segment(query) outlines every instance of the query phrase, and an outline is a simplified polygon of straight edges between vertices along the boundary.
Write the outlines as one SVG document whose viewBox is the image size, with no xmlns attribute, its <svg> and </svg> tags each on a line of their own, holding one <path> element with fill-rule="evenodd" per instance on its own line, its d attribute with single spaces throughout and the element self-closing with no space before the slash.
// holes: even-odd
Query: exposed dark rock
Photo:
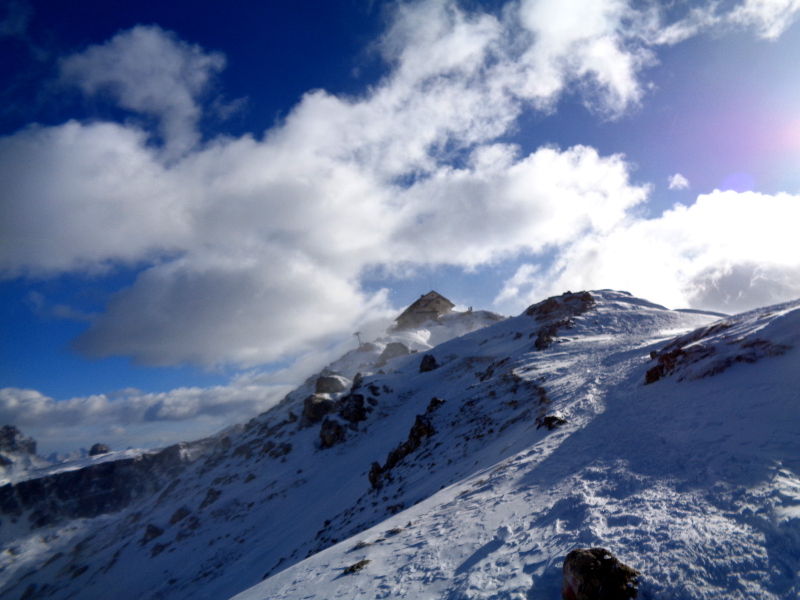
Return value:
<svg viewBox="0 0 800 600">
<path fill-rule="evenodd" d="M 721 338 L 726 342 L 720 353 L 718 349 L 719 343 L 707 340 L 733 327 L 731 322 L 720 322 L 708 327 L 700 328 L 675 339 L 660 350 L 650 352 L 650 359 L 656 361 L 656 365 L 647 370 L 645 377 L 645 384 L 651 384 L 667 376 L 682 372 L 677 381 L 682 381 L 686 378 L 695 379 L 716 375 L 739 363 L 753 363 L 764 357 L 783 355 L 790 347 L 757 338 L 731 339 Z"/>
<path fill-rule="evenodd" d="M 96 443 L 89 449 L 89 456 L 95 456 L 109 453 L 111 451 L 108 445 L 100 443 Z"/>
<path fill-rule="evenodd" d="M 337 393 L 346 390 L 349 383 L 346 378 L 335 374 L 330 374 L 318 377 L 315 384 L 315 393 Z"/>
<path fill-rule="evenodd" d="M 426 413 L 429 414 L 437 409 L 446 402 L 438 397 L 432 397 L 426 409 Z"/>
<path fill-rule="evenodd" d="M 348 575 L 356 573 L 360 571 L 366 567 L 371 561 L 368 559 L 363 559 L 347 567 L 343 571 L 343 575 Z"/>
<path fill-rule="evenodd" d="M 351 392 L 357 390 L 363 385 L 364 378 L 363 374 L 359 372 L 354 376 L 351 388 Z"/>
<path fill-rule="evenodd" d="M 287 442 L 279 443 L 279 444 L 269 439 L 264 445 L 261 451 L 274 459 L 281 458 L 291 452 L 292 448 L 292 444 Z"/>
<path fill-rule="evenodd" d="M 89 518 L 120 510 L 141 496 L 156 493 L 168 482 L 173 481 L 184 464 L 183 445 L 175 445 L 155 453 L 144 454 L 137 457 L 97 463 L 78 470 L 60 472 L 37 479 L 31 479 L 0 487 L 0 513 L 19 517 L 24 511 L 30 511 L 29 520 L 34 528 L 56 523 L 64 519 Z"/>
<path fill-rule="evenodd" d="M 404 458 L 419 448 L 425 438 L 432 436 L 436 432 L 431 419 L 432 414 L 445 402 L 441 399 L 433 396 L 424 414 L 416 415 L 414 424 L 408 434 L 408 438 L 389 453 L 383 467 L 377 462 L 372 463 L 368 476 L 372 489 L 379 489 L 383 484 L 383 479 L 387 478 L 391 470 Z"/>
<path fill-rule="evenodd" d="M 383 473 L 383 469 L 381 465 L 377 461 L 373 461 L 371 465 L 370 470 L 368 474 L 368 478 L 373 489 L 377 489 L 382 485 L 381 478 Z"/>
<path fill-rule="evenodd" d="M 584 313 L 594 306 L 595 302 L 591 294 L 587 291 L 574 293 L 568 291 L 561 295 L 552 297 L 531 306 L 526 309 L 525 314 L 534 317 L 539 321 L 550 320 L 554 319 L 558 320 L 565 317 L 575 316 Z"/>
<path fill-rule="evenodd" d="M 410 354 L 409 348 L 405 345 L 399 342 L 389 342 L 386 346 L 378 359 L 378 366 L 382 366 L 392 359 Z"/>
<path fill-rule="evenodd" d="M 571 321 L 568 319 L 564 319 L 542 326 L 537 332 L 537 336 L 534 345 L 535 349 L 540 350 L 544 350 L 551 346 L 560 329 L 571 326 Z"/>
<path fill-rule="evenodd" d="M 344 419 L 352 423 L 356 423 L 366 420 L 367 416 L 367 410 L 365 406 L 365 399 L 363 395 L 359 394 L 351 394 L 340 400 L 339 411 L 339 415 Z"/>
<path fill-rule="evenodd" d="M 169 522 L 174 525 L 184 518 L 190 514 L 190 510 L 184 506 L 179 508 L 175 511 L 171 517 Z"/>
<path fill-rule="evenodd" d="M 320 429 L 320 444 L 323 449 L 329 448 L 345 440 L 346 436 L 345 428 L 337 421 L 329 418 L 325 418 Z"/>
<path fill-rule="evenodd" d="M 525 314 L 533 317 L 542 324 L 537 332 L 534 347 L 538 350 L 544 350 L 550 346 L 561 329 L 572 326 L 572 318 L 586 312 L 595 305 L 594 299 L 589 292 L 583 292 L 575 293 L 567 292 L 559 296 L 551 297 L 526 309 Z"/>
<path fill-rule="evenodd" d="M 24 435 L 18 428 L 13 425 L 5 425 L 0 428 L 0 452 L 28 453 L 32 455 L 36 454 L 36 441 L 32 438 Z"/>
<path fill-rule="evenodd" d="M 140 544 L 145 544 L 157 537 L 161 536 L 164 532 L 164 530 L 157 526 L 152 524 L 148 524 L 145 531 L 144 535 L 140 541 Z"/>
<path fill-rule="evenodd" d="M 213 488 L 209 488 L 206 495 L 204 499 L 200 505 L 200 509 L 205 508 L 214 502 L 220 497 L 222 492 L 220 490 Z"/>
<path fill-rule="evenodd" d="M 419 369 L 420 373 L 427 372 L 437 369 L 440 366 L 437 361 L 435 357 L 431 354 L 425 354 L 422 358 Z"/>
<path fill-rule="evenodd" d="M 553 415 L 548 415 L 546 416 L 538 417 L 536 420 L 537 429 L 544 427 L 548 429 L 548 430 L 552 430 L 567 423 L 566 419 Z"/>
<path fill-rule="evenodd" d="M 324 417 L 335 409 L 336 403 L 328 397 L 324 395 L 315 394 L 307 397 L 304 401 L 302 417 L 302 422 L 303 426 L 308 426 L 320 422 Z"/>
<path fill-rule="evenodd" d="M 573 549 L 564 560 L 563 571 L 562 600 L 628 600 L 636 598 L 638 593 L 638 571 L 622 563 L 607 550 L 602 548 Z"/>
<path fill-rule="evenodd" d="M 234 456 L 240 456 L 247 459 L 251 458 L 253 454 L 253 450 L 254 446 L 257 442 L 257 440 L 240 445 L 234 451 Z"/>
</svg>

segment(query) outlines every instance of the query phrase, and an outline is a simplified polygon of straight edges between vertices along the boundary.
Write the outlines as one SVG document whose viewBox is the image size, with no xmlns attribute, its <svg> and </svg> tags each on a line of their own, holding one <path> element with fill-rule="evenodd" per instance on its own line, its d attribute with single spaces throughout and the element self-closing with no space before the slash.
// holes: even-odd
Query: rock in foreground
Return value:
<svg viewBox="0 0 800 600">
<path fill-rule="evenodd" d="M 563 583 L 562 596 L 563 600 L 627 600 L 636 598 L 638 591 L 637 581 L 639 573 L 634 569 L 622 563 L 605 548 L 573 549 L 565 559 L 563 569 Z"/>
</svg>

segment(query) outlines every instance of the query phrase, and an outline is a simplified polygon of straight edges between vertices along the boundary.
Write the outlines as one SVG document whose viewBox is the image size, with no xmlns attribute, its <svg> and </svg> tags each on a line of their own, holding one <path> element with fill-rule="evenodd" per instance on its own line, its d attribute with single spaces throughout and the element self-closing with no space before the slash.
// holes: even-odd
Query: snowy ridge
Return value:
<svg viewBox="0 0 800 600">
<path fill-rule="evenodd" d="M 567 424 L 550 433 L 530 427 L 485 446 L 474 472 L 405 511 L 270 578 L 235 599 L 298 598 L 557 598 L 560 591 L 560 560 L 575 546 L 603 545 L 644 573 L 640 598 L 795 598 L 799 594 L 800 540 L 800 441 L 796 426 L 798 414 L 796 350 L 752 365 L 738 364 L 714 378 L 688 383 L 663 382 L 660 386 L 643 386 L 649 352 L 669 332 L 690 324 L 675 313 L 610 292 L 594 293 L 598 307 L 577 318 L 571 331 L 548 351 L 520 355 L 510 370 L 547 389 L 549 408 L 566 418 Z M 797 334 L 798 304 L 772 311 L 756 311 L 736 320 L 743 332 L 782 332 L 774 342 L 783 344 Z M 492 335 L 517 325 L 511 320 L 491 329 Z M 345 567 L 363 564 L 357 573 L 343 575 Z M 772 319 L 784 320 L 768 330 L 764 325 Z M 699 325 L 704 315 L 693 315 Z"/>
<path fill-rule="evenodd" d="M 800 306 L 796 303 L 725 319 L 728 338 L 713 328 L 717 315 L 669 310 L 621 292 L 569 294 L 536 305 L 522 314 L 431 347 L 432 331 L 419 352 L 376 363 L 394 336 L 349 354 L 329 367 L 352 382 L 347 390 L 314 394 L 315 377 L 272 410 L 183 454 L 169 483 L 115 513 L 30 528 L 28 512 L 1 514 L 0 588 L 4 597 L 103 598 L 112 586 L 119 598 L 235 598 L 242 600 L 293 598 L 557 598 L 560 584 L 560 561 L 573 547 L 602 545 L 643 573 L 640 598 L 793 598 L 800 592 L 800 451 L 797 358 Z M 756 363 L 736 359 L 712 377 L 681 379 L 678 371 L 648 386 L 644 381 L 661 354 L 675 348 L 675 336 L 702 342 L 718 358 L 756 338 L 784 349 L 760 355 Z M 420 372 L 425 355 L 433 356 L 437 368 Z"/>
</svg>

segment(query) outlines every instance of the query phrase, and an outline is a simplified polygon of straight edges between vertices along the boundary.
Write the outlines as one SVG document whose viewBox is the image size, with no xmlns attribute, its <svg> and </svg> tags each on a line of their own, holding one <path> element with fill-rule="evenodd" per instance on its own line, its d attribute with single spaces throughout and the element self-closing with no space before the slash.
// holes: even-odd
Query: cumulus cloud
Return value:
<svg viewBox="0 0 800 600">
<path fill-rule="evenodd" d="M 394 256 L 436 264 L 452 264 L 469 268 L 493 262 L 524 252 L 538 252 L 577 238 L 589 232 L 607 231 L 625 217 L 626 211 L 646 199 L 648 188 L 630 183 L 628 165 L 620 155 L 601 157 L 593 148 L 578 146 L 564 150 L 546 147 L 520 158 L 515 156 L 514 148 L 506 146 L 486 146 L 476 149 L 469 167 L 461 169 L 444 168 L 404 192 L 404 209 L 408 214 L 391 240 Z"/>
<path fill-rule="evenodd" d="M 544 107 L 551 107 L 568 84 L 574 80 L 584 86 L 584 102 L 613 116 L 619 114 L 630 105 L 639 102 L 643 95 L 643 88 L 638 76 L 640 69 L 653 62 L 653 55 L 641 39 L 644 15 L 631 9 L 626 2 L 615 0 L 602 1 L 584 0 L 557 1 L 553 0 L 528 0 L 520 3 L 519 14 L 522 27 L 532 35 L 532 43 L 522 56 L 523 74 L 521 94 Z"/>
<path fill-rule="evenodd" d="M 800 218 L 800 196 L 785 194 L 772 195 L 719 190 L 698 197 L 692 206 L 677 205 L 654 219 L 630 220 L 607 233 L 586 236 L 565 249 L 551 268 L 537 271 L 524 266 L 507 283 L 498 299 L 508 303 L 513 297 L 518 307 L 537 298 L 569 289 L 617 288 L 676 307 L 692 307 L 725 312 L 737 312 L 763 305 L 800 297 L 800 261 L 793 229 Z"/>
<path fill-rule="evenodd" d="M 210 81 L 225 65 L 224 56 L 218 53 L 208 53 L 198 46 L 181 41 L 172 34 L 156 26 L 138 26 L 120 33 L 104 44 L 92 46 L 80 53 L 66 57 L 60 62 L 61 80 L 77 86 L 89 95 L 107 93 L 123 108 L 152 116 L 160 120 L 159 130 L 170 156 L 175 156 L 191 148 L 198 140 L 196 126 L 202 112 L 200 102 L 203 94 L 207 91 Z"/>
<path fill-rule="evenodd" d="M 197 126 L 214 76 L 224 67 L 224 57 L 180 40 L 158 27 L 137 27 L 61 61 L 61 79 L 91 95 L 103 93 L 126 109 L 156 120 L 163 146 L 154 143 L 147 119 L 124 124 L 71 122 L 49 127 L 33 126 L 0 139 L 0 175 L 6 196 L 0 212 L 0 269 L 6 277 L 104 271 L 122 264 L 139 269 L 137 280 L 116 294 L 75 346 L 90 356 L 129 355 L 139 362 L 161 365 L 182 363 L 254 365 L 296 355 L 358 329 L 361 318 L 383 317 L 390 311 L 385 292 L 367 293 L 360 284 L 364 272 L 446 264 L 470 268 L 522 254 L 554 250 L 560 258 L 555 271 L 523 271 L 502 297 L 510 300 L 538 282 L 594 281 L 576 270 L 599 264 L 594 249 L 619 246 L 620 265 L 631 259 L 628 238 L 649 241 L 631 219 L 629 210 L 646 200 L 649 187 L 632 182 L 625 157 L 600 155 L 592 147 L 541 148 L 524 156 L 513 146 L 497 143 L 525 109 L 554 110 L 563 94 L 577 92 L 592 111 L 615 117 L 642 100 L 647 84 L 642 78 L 666 23 L 657 6 L 635 7 L 621 0 L 522 0 L 495 14 L 464 10 L 452 1 L 431 0 L 400 4 L 378 46 L 392 69 L 361 96 L 341 97 L 319 90 L 307 93 L 282 122 L 260 136 L 200 140 Z M 740 22 L 751 24 L 769 12 L 758 3 L 745 2 Z M 719 262 L 700 262 L 681 276 L 682 284 Z M 593 272 L 615 279 L 604 261 Z"/>
<path fill-rule="evenodd" d="M 675 173 L 668 178 L 668 188 L 671 190 L 681 190 L 690 188 L 690 183 L 688 179 L 683 175 L 679 173 Z"/>
<path fill-rule="evenodd" d="M 79 270 L 100 271 L 115 263 L 135 263 L 184 246 L 191 231 L 191 221 L 187 212 L 186 194 L 193 191 L 175 185 L 168 172 L 146 144 L 146 135 L 141 130 L 112 123 L 81 124 L 73 121 L 57 127 L 33 126 L 0 140 L 0 177 L 4 182 L 5 201 L 0 206 L 0 269 L 8 276 L 25 274 L 48 275 Z"/>
</svg>

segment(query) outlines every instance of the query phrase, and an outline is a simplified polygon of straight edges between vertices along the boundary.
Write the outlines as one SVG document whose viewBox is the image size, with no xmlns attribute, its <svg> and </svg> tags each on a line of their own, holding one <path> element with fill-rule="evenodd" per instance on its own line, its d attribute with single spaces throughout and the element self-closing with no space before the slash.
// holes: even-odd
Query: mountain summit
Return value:
<svg viewBox="0 0 800 600">
<path fill-rule="evenodd" d="M 261 416 L 211 438 L 120 460 L 104 455 L 85 469 L 58 472 L 0 488 L 1 534 L 5 551 L 0 556 L 0 588 L 4 598 L 105 598 L 111 588 L 119 598 L 230 598 L 253 600 L 304 598 L 558 598 L 563 558 L 575 548 L 607 548 L 638 573 L 640 598 L 793 598 L 800 594 L 800 456 L 797 349 L 800 339 L 800 301 L 729 317 L 693 311 L 673 311 L 623 292 L 601 290 L 550 297 L 509 320 L 483 312 L 449 312 L 394 331 L 345 355 Z"/>
</svg>

